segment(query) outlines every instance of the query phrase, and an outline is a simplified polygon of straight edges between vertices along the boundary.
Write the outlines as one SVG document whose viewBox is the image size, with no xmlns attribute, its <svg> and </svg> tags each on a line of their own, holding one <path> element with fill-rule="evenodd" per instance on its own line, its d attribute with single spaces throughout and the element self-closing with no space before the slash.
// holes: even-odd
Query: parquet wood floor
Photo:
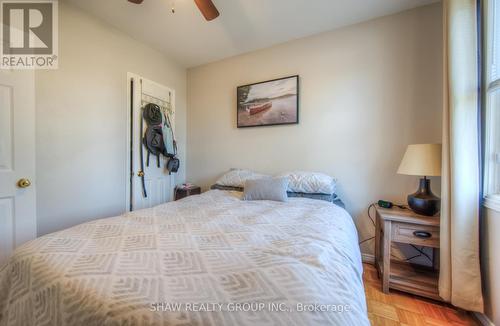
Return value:
<svg viewBox="0 0 500 326">
<path fill-rule="evenodd" d="M 369 264 L 363 264 L 364 270 L 363 277 L 368 308 L 368 315 L 372 325 L 434 325 L 432 326 L 451 325 L 461 326 L 468 325 L 480 325 L 476 321 L 472 314 L 455 308 L 450 305 L 423 298 L 402 292 L 391 290 L 389 294 L 383 294 L 381 287 L 381 282 L 377 276 L 377 272 L 374 266 Z"/>
</svg>

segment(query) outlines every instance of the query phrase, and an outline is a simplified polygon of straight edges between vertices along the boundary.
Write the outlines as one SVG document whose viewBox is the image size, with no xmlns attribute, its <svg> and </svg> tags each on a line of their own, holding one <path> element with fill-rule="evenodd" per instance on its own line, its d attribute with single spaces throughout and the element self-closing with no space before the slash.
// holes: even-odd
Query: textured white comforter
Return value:
<svg viewBox="0 0 500 326">
<path fill-rule="evenodd" d="M 120 216 L 98 220 L 41 237 L 20 247 L 6 264 L 0 268 L 0 325 L 293 325 L 369 325 L 362 281 L 362 267 L 355 226 L 346 211 L 330 203 L 312 199 L 292 198 L 286 203 L 263 201 L 241 201 L 238 193 L 215 190 L 201 195 Z"/>
</svg>

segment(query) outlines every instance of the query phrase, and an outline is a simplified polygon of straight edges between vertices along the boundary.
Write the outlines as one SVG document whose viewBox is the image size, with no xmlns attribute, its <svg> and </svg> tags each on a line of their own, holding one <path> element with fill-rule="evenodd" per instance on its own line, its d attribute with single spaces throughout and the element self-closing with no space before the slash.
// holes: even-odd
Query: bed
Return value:
<svg viewBox="0 0 500 326">
<path fill-rule="evenodd" d="M 115 217 L 97 220 L 38 238 L 19 247 L 7 263 L 0 268 L 0 326 L 17 325 L 320 325 L 369 325 L 362 279 L 362 267 L 356 230 L 351 218 L 345 210 L 328 202 L 304 198 L 290 198 L 286 203 L 267 201 L 242 201 L 240 192 L 212 190 L 200 195 Z"/>
</svg>

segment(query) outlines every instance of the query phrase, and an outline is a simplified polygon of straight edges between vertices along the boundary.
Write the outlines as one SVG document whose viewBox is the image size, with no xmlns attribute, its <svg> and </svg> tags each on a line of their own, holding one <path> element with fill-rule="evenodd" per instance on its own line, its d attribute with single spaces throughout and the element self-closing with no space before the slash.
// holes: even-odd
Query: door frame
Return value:
<svg viewBox="0 0 500 326">
<path fill-rule="evenodd" d="M 134 150 L 132 146 L 133 123 L 132 116 L 132 109 L 133 101 L 137 100 L 131 95 L 131 83 L 132 79 L 138 80 L 143 79 L 161 86 L 167 89 L 171 94 L 171 102 L 174 112 L 176 111 L 176 91 L 170 87 L 161 84 L 139 75 L 131 72 L 127 72 L 126 85 L 127 103 L 125 112 L 126 116 L 126 157 L 125 176 L 126 182 L 125 205 L 125 212 L 131 211 L 131 202 L 133 178 L 135 175 L 134 171 L 138 168 L 133 166 L 132 156 L 134 155 Z M 175 185 L 175 174 L 172 174 L 171 177 L 174 182 L 171 183 Z M 172 127 L 175 135 L 176 128 L 175 125 L 175 119 Z M 134 90 L 138 87 L 136 83 L 134 83 Z M 174 194 L 172 189 L 172 200 Z"/>
</svg>

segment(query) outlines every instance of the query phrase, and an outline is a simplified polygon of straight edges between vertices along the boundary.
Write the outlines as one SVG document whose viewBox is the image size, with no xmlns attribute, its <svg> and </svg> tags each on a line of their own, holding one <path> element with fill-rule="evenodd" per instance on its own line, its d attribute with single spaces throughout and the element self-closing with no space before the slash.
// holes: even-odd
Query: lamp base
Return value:
<svg viewBox="0 0 500 326">
<path fill-rule="evenodd" d="M 418 214 L 429 216 L 433 216 L 437 214 L 440 210 L 440 198 L 433 194 L 430 188 L 430 180 L 425 177 L 420 179 L 420 184 L 419 188 L 416 192 L 412 194 L 407 197 L 409 206 L 412 210 Z"/>
</svg>

